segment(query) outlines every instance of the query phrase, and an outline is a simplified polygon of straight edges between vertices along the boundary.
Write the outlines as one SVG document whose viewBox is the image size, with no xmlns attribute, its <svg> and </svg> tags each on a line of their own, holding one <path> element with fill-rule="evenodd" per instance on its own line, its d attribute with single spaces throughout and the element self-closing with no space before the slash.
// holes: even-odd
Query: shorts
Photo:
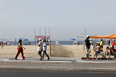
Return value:
<svg viewBox="0 0 116 77">
<path fill-rule="evenodd" d="M 40 50 L 42 51 L 38 51 L 38 55 L 41 54 L 43 49 Z"/>
<path fill-rule="evenodd" d="M 41 54 L 42 52 L 43 51 L 38 51 L 38 54 Z"/>
<path fill-rule="evenodd" d="M 103 48 L 103 46 L 99 46 L 102 48 Z"/>
<path fill-rule="evenodd" d="M 100 51 L 96 51 L 95 54 L 101 53 L 100 52 Z"/>
</svg>

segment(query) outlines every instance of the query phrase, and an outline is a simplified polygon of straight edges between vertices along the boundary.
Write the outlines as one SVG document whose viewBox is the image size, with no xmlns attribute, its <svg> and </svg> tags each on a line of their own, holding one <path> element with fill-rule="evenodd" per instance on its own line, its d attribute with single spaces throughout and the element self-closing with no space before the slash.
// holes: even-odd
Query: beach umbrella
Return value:
<svg viewBox="0 0 116 77">
<path fill-rule="evenodd" d="M 23 39 L 23 41 L 29 41 L 29 39 Z"/>
<path fill-rule="evenodd" d="M 71 40 L 75 41 L 77 39 L 72 38 Z"/>
</svg>

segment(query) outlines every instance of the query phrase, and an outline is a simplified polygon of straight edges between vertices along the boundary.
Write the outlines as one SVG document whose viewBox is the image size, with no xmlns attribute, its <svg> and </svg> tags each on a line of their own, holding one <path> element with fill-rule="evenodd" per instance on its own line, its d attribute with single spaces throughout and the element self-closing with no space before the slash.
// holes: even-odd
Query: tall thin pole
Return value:
<svg viewBox="0 0 116 77">
<path fill-rule="evenodd" d="M 45 28 L 45 37 L 46 35 L 46 26 Z"/>
<path fill-rule="evenodd" d="M 40 31 L 38 29 L 39 34 L 38 32 L 38 37 L 40 35 Z"/>
<path fill-rule="evenodd" d="M 86 29 L 85 27 L 84 36 L 84 45 L 83 49 L 85 52 L 85 45 L 86 33 Z"/>
<path fill-rule="evenodd" d="M 39 27 L 39 36 L 41 36 L 41 27 Z"/>
<path fill-rule="evenodd" d="M 34 35 L 35 45 L 36 43 L 36 36 L 35 38 L 36 34 L 36 28 L 34 26 Z"/>
<path fill-rule="evenodd" d="M 15 46 L 16 44 L 16 37 L 15 39 Z"/>
<path fill-rule="evenodd" d="M 49 28 L 49 41 L 50 53 L 50 57 L 51 55 L 51 45 L 50 34 L 50 26 Z"/>
<path fill-rule="evenodd" d="M 49 38 L 50 36 L 50 26 L 49 28 Z"/>
<path fill-rule="evenodd" d="M 85 31 L 84 36 L 86 40 L 86 29 L 85 27 Z"/>
</svg>

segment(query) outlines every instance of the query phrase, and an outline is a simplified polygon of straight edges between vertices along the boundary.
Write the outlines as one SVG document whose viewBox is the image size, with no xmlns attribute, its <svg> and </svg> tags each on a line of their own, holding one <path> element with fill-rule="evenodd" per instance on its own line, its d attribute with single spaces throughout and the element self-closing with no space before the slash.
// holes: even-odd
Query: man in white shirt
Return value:
<svg viewBox="0 0 116 77">
<path fill-rule="evenodd" d="M 46 54 L 47 48 L 46 40 L 44 40 L 43 43 L 44 43 L 43 46 L 43 57 L 44 59 L 44 54 L 48 57 L 48 61 L 50 59 L 47 53 Z"/>
<path fill-rule="evenodd" d="M 41 54 L 43 50 L 43 44 L 41 40 L 42 39 L 39 39 L 38 48 L 38 55 L 40 56 L 40 60 L 42 60 L 42 55 Z"/>
</svg>

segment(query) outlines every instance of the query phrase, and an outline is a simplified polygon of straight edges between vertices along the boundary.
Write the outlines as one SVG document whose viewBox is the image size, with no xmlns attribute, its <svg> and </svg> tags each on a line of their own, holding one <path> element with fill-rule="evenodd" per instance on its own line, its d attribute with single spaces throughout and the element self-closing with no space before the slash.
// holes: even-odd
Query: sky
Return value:
<svg viewBox="0 0 116 77">
<path fill-rule="evenodd" d="M 50 36 L 52 40 L 70 40 L 71 38 L 75 38 L 78 36 L 84 36 L 84 30 L 86 27 L 86 34 L 90 36 L 95 35 L 107 35 L 111 34 L 116 33 L 116 0 L 0 0 L 0 39 L 6 39 L 12 41 L 16 38 L 16 39 L 23 38 L 27 38 L 32 41 L 34 40 L 34 26 L 36 29 L 36 35 L 39 35 L 40 33 L 39 28 L 41 28 L 41 35 L 45 35 L 45 26 L 46 28 L 46 35 L 49 36 L 49 27 L 50 29 Z"/>
</svg>

